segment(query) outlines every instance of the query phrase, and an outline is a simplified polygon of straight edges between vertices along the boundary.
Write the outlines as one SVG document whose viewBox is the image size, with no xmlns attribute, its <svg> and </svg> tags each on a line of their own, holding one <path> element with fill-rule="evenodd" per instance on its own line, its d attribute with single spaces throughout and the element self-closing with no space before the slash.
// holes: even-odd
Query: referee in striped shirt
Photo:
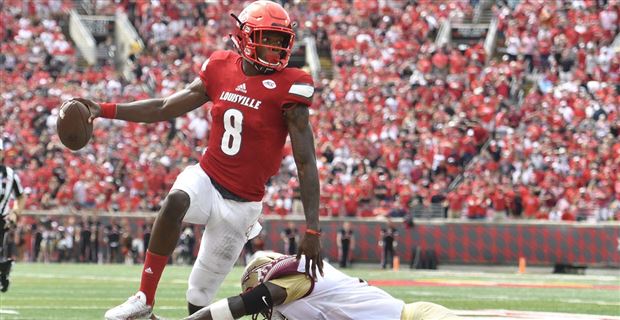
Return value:
<svg viewBox="0 0 620 320">
<path fill-rule="evenodd" d="M 23 194 L 23 189 L 18 176 L 14 170 L 4 165 L 4 150 L 2 141 L 0 138 L 0 292 L 7 292 L 9 284 L 9 275 L 13 261 L 10 257 L 7 256 L 8 252 L 8 230 L 10 226 L 15 224 L 17 216 L 22 212 L 25 202 L 25 198 Z M 8 205 L 12 194 L 15 199 L 12 213 Z"/>
</svg>

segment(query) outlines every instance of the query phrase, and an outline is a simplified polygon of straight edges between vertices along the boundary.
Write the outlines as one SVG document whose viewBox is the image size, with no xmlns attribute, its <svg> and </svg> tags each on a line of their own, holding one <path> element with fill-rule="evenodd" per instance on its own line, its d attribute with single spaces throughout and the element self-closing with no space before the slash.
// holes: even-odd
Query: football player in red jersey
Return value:
<svg viewBox="0 0 620 320">
<path fill-rule="evenodd" d="M 204 62 L 197 78 L 184 89 L 166 98 L 144 100 L 128 103 L 96 103 L 87 99 L 77 98 L 89 107 L 92 121 L 97 117 L 149 123 L 176 118 L 212 100 L 211 114 L 213 121 L 207 148 L 198 164 L 187 167 L 177 178 L 166 198 L 155 222 L 143 269 L 140 290 L 124 303 L 105 312 L 105 319 L 138 319 L 151 317 L 157 283 L 179 238 L 182 222 L 206 225 L 197 259 L 188 281 L 187 299 L 190 314 L 209 304 L 226 276 L 231 270 L 246 241 L 259 233 L 260 227 L 257 221 L 261 212 L 265 184 L 272 175 L 276 174 L 281 163 L 286 136 L 290 136 L 294 157 L 297 165 L 306 222 L 306 231 L 299 247 L 298 253 L 310 258 L 307 263 L 308 276 L 316 277 L 316 272 L 322 273 L 318 211 L 319 201 L 319 182 L 316 164 L 313 133 L 309 121 L 309 109 L 314 91 L 312 78 L 300 69 L 286 68 L 295 39 L 288 13 L 279 4 L 269 1 L 256 1 L 247 6 L 238 17 L 239 28 L 231 37 L 238 52 L 216 51 Z"/>
</svg>

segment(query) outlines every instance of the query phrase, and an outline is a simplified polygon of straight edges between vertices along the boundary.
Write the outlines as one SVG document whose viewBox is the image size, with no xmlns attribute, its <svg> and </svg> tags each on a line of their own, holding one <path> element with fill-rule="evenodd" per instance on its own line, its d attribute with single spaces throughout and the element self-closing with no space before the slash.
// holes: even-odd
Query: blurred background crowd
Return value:
<svg viewBox="0 0 620 320">
<path fill-rule="evenodd" d="M 478 0 L 356 1 L 283 1 L 298 26 L 297 34 L 314 36 L 318 51 L 331 56 L 315 82 L 316 89 L 311 120 L 314 128 L 321 185 L 321 215 L 326 216 L 371 217 L 380 216 L 403 217 L 416 208 L 438 208 L 442 217 L 460 219 L 620 220 L 620 45 L 613 46 L 618 34 L 620 7 L 619 1 L 495 1 L 490 8 L 498 24 L 497 48 L 492 56 L 486 56 L 483 40 L 465 45 L 435 44 L 439 28 L 446 19 L 457 22 L 472 19 Z M 131 56 L 133 80 L 125 80 L 106 59 L 93 66 L 82 63 L 67 33 L 67 13 L 79 0 L 2 0 L 0 39 L 0 126 L 5 148 L 5 164 L 17 170 L 27 193 L 26 210 L 44 210 L 65 207 L 125 212 L 156 211 L 180 171 L 200 158 L 210 130 L 209 104 L 175 120 L 148 125 L 97 119 L 91 143 L 77 153 L 62 147 L 55 130 L 59 105 L 71 97 L 84 96 L 99 101 L 122 102 L 169 95 L 193 80 L 202 64 L 214 50 L 231 48 L 228 37 L 236 22 L 227 13 L 241 11 L 243 1 L 96 0 L 95 14 L 108 15 L 124 10 L 144 42 L 146 50 Z M 279 174 L 270 180 L 264 202 L 264 214 L 302 215 L 294 160 L 288 148 Z M 98 50 L 114 55 L 115 48 L 110 38 L 99 41 Z"/>
</svg>

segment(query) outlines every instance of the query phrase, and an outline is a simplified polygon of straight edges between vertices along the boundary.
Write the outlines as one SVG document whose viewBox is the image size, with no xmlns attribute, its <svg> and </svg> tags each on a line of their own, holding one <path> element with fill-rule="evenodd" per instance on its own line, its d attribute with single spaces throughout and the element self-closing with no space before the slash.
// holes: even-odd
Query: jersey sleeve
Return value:
<svg viewBox="0 0 620 320">
<path fill-rule="evenodd" d="M 295 104 L 301 104 L 307 106 L 311 106 L 314 93 L 314 85 L 312 77 L 308 74 L 302 71 L 300 72 L 304 73 L 294 81 L 291 84 L 287 89 L 282 104 L 283 109 L 288 105 Z"/>
<path fill-rule="evenodd" d="M 199 72 L 199 76 L 206 88 L 207 86 L 208 88 L 208 82 L 209 84 L 208 77 L 209 73 L 207 70 L 210 60 L 208 57 L 202 65 Z"/>
<path fill-rule="evenodd" d="M 217 69 L 221 64 L 222 60 L 225 60 L 228 56 L 228 51 L 214 51 L 208 59 L 206 59 L 202 65 L 198 74 L 202 82 L 205 87 L 207 93 L 210 94 L 212 88 L 214 84 L 214 77 L 218 77 L 219 72 Z"/>
<path fill-rule="evenodd" d="M 287 294 L 284 304 L 300 299 L 304 297 L 312 290 L 312 286 L 311 279 L 307 278 L 305 274 L 295 274 L 274 279 L 267 281 L 285 289 Z"/>
</svg>

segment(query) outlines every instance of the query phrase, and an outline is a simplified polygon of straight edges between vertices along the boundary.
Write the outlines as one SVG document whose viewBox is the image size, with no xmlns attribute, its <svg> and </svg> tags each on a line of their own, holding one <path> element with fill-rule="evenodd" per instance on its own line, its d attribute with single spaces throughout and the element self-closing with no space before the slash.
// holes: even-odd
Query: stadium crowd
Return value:
<svg viewBox="0 0 620 320">
<path fill-rule="evenodd" d="M 312 34 L 331 54 L 333 80 L 325 71 L 316 82 L 312 121 L 315 129 L 323 216 L 403 216 L 413 203 L 445 206 L 449 218 L 488 218 L 521 217 L 569 221 L 585 217 L 597 220 L 620 219 L 620 118 L 620 55 L 611 44 L 618 35 L 619 5 L 611 0 L 606 6 L 579 0 L 558 8 L 553 1 L 529 1 L 493 7 L 499 22 L 499 39 L 505 42 L 505 54 L 487 58 L 482 41 L 469 47 L 437 46 L 434 39 L 444 19 L 465 20 L 475 11 L 470 0 L 389 2 L 369 1 L 287 2 L 293 19 L 299 21 L 299 34 Z M 27 209 L 51 209 L 61 206 L 114 211 L 155 211 L 181 169 L 198 159 L 209 133 L 208 105 L 174 121 L 145 125 L 98 119 L 91 143 L 75 154 L 62 146 L 54 130 L 60 103 L 73 96 L 88 96 L 98 101 L 128 101 L 153 96 L 166 96 L 190 82 L 211 52 L 226 47 L 234 21 L 227 12 L 239 12 L 243 4 L 162 1 L 98 1 L 97 14 L 112 14 L 117 10 L 125 10 L 146 44 L 146 50 L 132 57 L 134 81 L 123 80 L 109 61 L 97 66 L 84 66 L 63 29 L 67 10 L 73 5 L 72 1 L 30 1 L 6 0 L 1 15 L 0 79 L 3 89 L 0 101 L 6 164 L 18 170 L 28 194 Z M 271 180 L 265 199 L 265 214 L 300 214 L 300 198 L 291 150 L 286 153 L 280 173 Z M 458 176 L 464 180 L 453 186 Z M 522 100 L 517 92 L 526 91 Z"/>
<path fill-rule="evenodd" d="M 503 109 L 495 115 L 496 134 L 489 147 L 466 174 L 467 183 L 462 183 L 453 196 L 455 202 L 465 201 L 468 205 L 467 214 L 473 217 L 483 216 L 485 203 L 491 205 L 492 213 L 502 213 L 511 205 L 515 215 L 550 220 L 605 220 L 618 219 L 620 210 L 620 177 L 617 169 L 620 165 L 620 94 L 620 52 L 612 44 L 618 33 L 620 4 L 611 2 L 606 6 L 597 7 L 595 2 L 566 2 L 561 6 L 556 2 L 523 1 L 513 9 L 509 7 L 496 8 L 500 32 L 505 40 L 509 60 L 524 59 L 528 70 L 535 72 L 533 88 L 526 94 L 522 102 L 510 109 Z"/>
</svg>

